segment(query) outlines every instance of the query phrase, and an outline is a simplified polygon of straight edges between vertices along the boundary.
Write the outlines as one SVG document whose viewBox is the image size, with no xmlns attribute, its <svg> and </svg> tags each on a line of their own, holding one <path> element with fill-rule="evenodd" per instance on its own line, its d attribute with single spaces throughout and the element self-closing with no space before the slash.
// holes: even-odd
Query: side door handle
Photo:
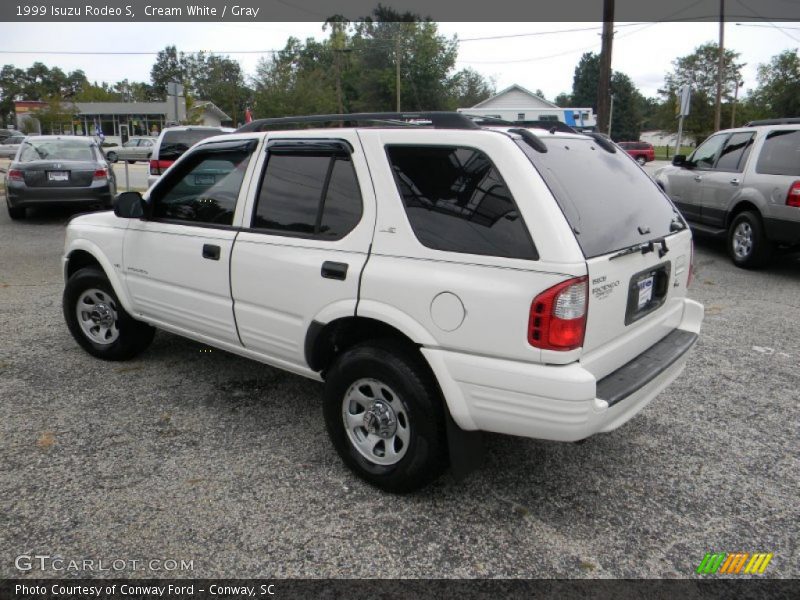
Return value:
<svg viewBox="0 0 800 600">
<path fill-rule="evenodd" d="M 221 251 L 220 246 L 211 244 L 203 244 L 202 254 L 203 258 L 211 260 L 219 260 Z"/>
<path fill-rule="evenodd" d="M 702 176 L 700 175 L 695 175 L 694 177 L 694 181 L 699 182 L 703 181 L 702 180 Z"/>
<path fill-rule="evenodd" d="M 326 261 L 322 264 L 321 271 L 321 277 L 329 279 L 345 280 L 347 274 L 348 264 L 338 262 Z"/>
<path fill-rule="evenodd" d="M 729 183 L 734 186 L 738 186 L 740 184 L 740 180 L 737 178 L 732 178 Z"/>
</svg>

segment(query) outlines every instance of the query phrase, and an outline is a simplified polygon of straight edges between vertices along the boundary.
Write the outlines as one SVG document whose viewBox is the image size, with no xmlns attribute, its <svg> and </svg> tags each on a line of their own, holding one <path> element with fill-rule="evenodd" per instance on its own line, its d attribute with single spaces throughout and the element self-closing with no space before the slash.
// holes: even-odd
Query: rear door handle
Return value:
<svg viewBox="0 0 800 600">
<path fill-rule="evenodd" d="M 211 260 L 219 260 L 221 251 L 219 246 L 211 244 L 203 244 L 202 254 L 203 258 Z"/>
<path fill-rule="evenodd" d="M 338 262 L 326 261 L 322 264 L 321 275 L 324 278 L 330 279 L 345 280 L 348 268 L 348 264 Z"/>
<path fill-rule="evenodd" d="M 734 178 L 730 180 L 730 184 L 734 186 L 738 186 L 740 184 L 740 180 L 738 178 Z"/>
</svg>

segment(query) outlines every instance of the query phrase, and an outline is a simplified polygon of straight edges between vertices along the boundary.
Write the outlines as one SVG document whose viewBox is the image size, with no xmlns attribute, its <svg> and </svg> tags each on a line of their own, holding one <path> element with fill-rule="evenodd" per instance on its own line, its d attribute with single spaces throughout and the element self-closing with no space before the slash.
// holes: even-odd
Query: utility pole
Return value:
<svg viewBox="0 0 800 600">
<path fill-rule="evenodd" d="M 396 54 L 396 111 L 401 112 L 401 81 L 400 77 L 401 69 L 401 40 L 400 33 L 399 30 L 396 39 L 396 46 L 395 50 Z M 402 23 L 398 26 L 402 28 Z"/>
<path fill-rule="evenodd" d="M 602 41 L 600 59 L 600 69 L 598 85 L 597 110 L 597 130 L 601 132 L 605 131 L 609 128 L 610 108 L 610 93 L 611 65 L 614 19 L 614 0 L 603 0 L 603 20 Z"/>
<path fill-rule="evenodd" d="M 721 102 L 723 81 L 724 63 L 724 0 L 720 0 L 719 42 L 719 46 L 717 80 L 715 103 L 714 130 L 717 131 L 721 129 Z"/>
</svg>

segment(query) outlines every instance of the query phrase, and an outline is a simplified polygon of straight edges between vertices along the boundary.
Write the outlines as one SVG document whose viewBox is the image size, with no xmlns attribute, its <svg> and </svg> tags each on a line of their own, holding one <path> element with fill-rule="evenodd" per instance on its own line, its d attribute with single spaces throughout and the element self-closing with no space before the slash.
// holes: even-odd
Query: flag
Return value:
<svg viewBox="0 0 800 600">
<path fill-rule="evenodd" d="M 249 123 L 253 121 L 252 113 L 249 107 L 247 107 L 245 113 L 245 123 Z"/>
</svg>

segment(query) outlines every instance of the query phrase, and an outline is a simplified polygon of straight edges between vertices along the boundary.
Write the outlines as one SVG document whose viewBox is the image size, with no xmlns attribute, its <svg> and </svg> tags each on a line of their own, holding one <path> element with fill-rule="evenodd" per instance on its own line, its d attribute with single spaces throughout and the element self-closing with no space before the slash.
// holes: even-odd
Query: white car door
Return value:
<svg viewBox="0 0 800 600">
<path fill-rule="evenodd" d="M 124 245 L 124 264 L 125 280 L 136 315 L 145 320 L 194 337 L 204 337 L 239 345 L 233 313 L 230 289 L 229 268 L 231 251 L 241 217 L 240 194 L 245 197 L 253 153 L 257 144 L 256 140 L 233 140 L 207 143 L 192 152 L 150 191 L 145 219 L 133 221 L 126 231 Z"/>
<path fill-rule="evenodd" d="M 360 277 L 367 258 L 375 221 L 374 195 L 362 148 L 354 131 L 340 132 L 333 130 L 327 135 L 299 131 L 270 134 L 258 165 L 257 184 L 252 186 L 242 230 L 236 241 L 231 262 L 231 285 L 239 334 L 245 348 L 275 359 L 301 366 L 305 365 L 304 345 L 307 332 L 314 320 L 325 322 L 341 316 L 355 314 Z"/>
</svg>

